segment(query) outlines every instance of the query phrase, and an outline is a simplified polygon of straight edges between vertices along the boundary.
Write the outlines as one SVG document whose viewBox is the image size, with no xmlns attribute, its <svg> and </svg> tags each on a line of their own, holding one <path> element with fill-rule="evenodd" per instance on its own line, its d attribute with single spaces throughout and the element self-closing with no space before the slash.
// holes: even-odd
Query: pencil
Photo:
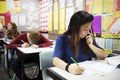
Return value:
<svg viewBox="0 0 120 80">
<path fill-rule="evenodd" d="M 78 66 L 80 65 L 71 57 L 72 61 Z"/>
</svg>

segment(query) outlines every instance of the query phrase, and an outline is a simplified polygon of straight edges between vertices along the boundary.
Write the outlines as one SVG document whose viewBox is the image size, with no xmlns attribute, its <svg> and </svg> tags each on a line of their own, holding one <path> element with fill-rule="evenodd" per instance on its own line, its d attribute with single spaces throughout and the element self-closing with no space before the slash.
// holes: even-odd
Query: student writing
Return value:
<svg viewBox="0 0 120 80">
<path fill-rule="evenodd" d="M 22 33 L 15 38 L 7 47 L 7 48 L 12 49 L 16 49 L 18 47 L 31 47 L 35 48 L 42 47 L 48 47 L 52 45 L 52 42 L 51 42 L 47 39 L 40 33 L 32 31 L 30 33 L 28 32 Z M 21 64 L 22 66 L 21 59 L 22 59 L 19 55 L 19 53 L 17 53 L 18 57 L 16 60 L 13 61 L 11 65 L 14 72 L 19 79 L 22 80 L 22 74 L 21 76 L 22 71 L 22 67 Z M 39 56 L 38 54 L 35 54 L 31 55 L 24 55 L 24 63 L 28 63 L 35 62 L 39 67 Z M 30 79 L 30 78 L 26 76 L 25 72 L 23 72 L 23 80 L 42 80 L 42 71 L 39 70 L 39 73 L 36 79 Z M 31 42 L 32 44 L 31 46 L 29 45 Z"/>
<path fill-rule="evenodd" d="M 82 62 L 88 60 L 92 60 L 90 59 L 95 58 L 97 57 L 103 59 L 105 58 L 105 51 L 97 45 L 95 41 L 91 36 L 92 30 L 91 31 L 92 27 L 93 15 L 92 15 L 85 11 L 79 11 L 75 13 L 74 13 L 70 20 L 70 23 L 69 23 L 67 31 L 65 32 L 61 35 L 57 37 L 55 48 L 53 56 L 53 63 L 55 66 L 67 71 L 73 74 L 82 74 L 83 70 L 84 72 L 84 67 L 75 65 L 70 65 L 73 63 L 74 63 L 71 59 L 72 56 L 77 62 Z"/>
</svg>

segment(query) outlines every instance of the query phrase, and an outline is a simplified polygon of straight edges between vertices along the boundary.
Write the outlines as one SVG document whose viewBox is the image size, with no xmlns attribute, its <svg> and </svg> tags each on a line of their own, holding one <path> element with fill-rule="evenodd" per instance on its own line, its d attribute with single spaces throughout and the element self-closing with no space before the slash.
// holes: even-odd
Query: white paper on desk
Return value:
<svg viewBox="0 0 120 80">
<path fill-rule="evenodd" d="M 102 63 L 93 61 L 86 61 L 78 64 L 81 66 L 82 66 L 86 69 L 93 70 L 100 73 L 100 72 L 103 73 L 109 73 L 113 71 L 116 67 L 110 65 L 106 63 Z"/>
<path fill-rule="evenodd" d="M 108 59 L 107 58 L 108 63 L 113 66 L 118 67 L 116 66 L 120 64 L 120 60 Z"/>
<path fill-rule="evenodd" d="M 95 71 L 91 70 L 87 69 L 89 70 L 86 69 L 81 75 L 74 75 L 68 72 L 56 67 L 51 68 L 52 70 L 58 73 L 62 76 L 68 80 L 76 80 L 74 79 L 79 78 L 93 75 L 96 73 Z"/>
<path fill-rule="evenodd" d="M 97 71 L 105 73 L 109 73 L 113 71 L 116 67 L 106 64 L 102 63 L 94 63 L 90 68 Z"/>
<path fill-rule="evenodd" d="M 114 56 L 116 57 L 112 57 L 106 58 L 106 61 L 111 65 L 117 67 L 118 64 L 119 66 L 120 62 L 120 56 Z"/>
<path fill-rule="evenodd" d="M 79 66 L 86 68 L 85 69 L 85 71 L 80 75 L 74 75 L 68 72 L 56 67 L 51 68 L 51 69 L 62 76 L 68 80 L 75 80 L 79 78 L 82 78 L 90 76 L 95 76 L 93 75 L 100 74 L 109 73 L 115 69 L 116 68 L 112 66 L 107 64 L 106 62 L 106 64 L 104 63 L 92 61 L 87 61 L 79 63 L 78 62 Z M 77 64 L 73 64 L 71 65 L 75 65 Z"/>
</svg>

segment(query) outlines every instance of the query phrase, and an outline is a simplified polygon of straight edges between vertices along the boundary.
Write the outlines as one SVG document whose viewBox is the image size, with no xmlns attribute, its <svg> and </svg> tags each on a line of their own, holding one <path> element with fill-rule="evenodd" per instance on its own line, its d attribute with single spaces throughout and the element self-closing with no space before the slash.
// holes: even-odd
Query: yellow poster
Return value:
<svg viewBox="0 0 120 80">
<path fill-rule="evenodd" d="M 21 11 L 20 5 L 20 1 L 14 1 L 14 4 L 15 8 L 14 9 L 17 13 Z"/>
<path fill-rule="evenodd" d="M 5 1 L 0 1 L 0 13 L 3 13 L 7 12 L 6 3 Z"/>
<path fill-rule="evenodd" d="M 115 12 L 113 13 L 114 17 L 114 18 L 118 18 L 119 17 L 120 19 L 120 11 L 116 12 Z"/>
<path fill-rule="evenodd" d="M 112 20 L 112 15 L 106 15 L 102 16 L 102 32 L 108 32 L 108 28 L 110 23 L 111 23 L 113 19 Z"/>
<path fill-rule="evenodd" d="M 14 1 L 14 9 L 9 11 L 11 11 L 11 13 L 20 13 L 21 11 L 20 5 L 20 1 Z"/>
<path fill-rule="evenodd" d="M 86 10 L 87 12 L 92 13 L 92 1 L 91 0 L 87 0 L 86 3 Z"/>
<path fill-rule="evenodd" d="M 58 10 L 55 10 L 54 13 L 54 30 L 58 30 Z"/>
<path fill-rule="evenodd" d="M 95 14 L 101 14 L 102 12 L 102 0 L 93 0 L 92 3 L 92 13 Z"/>
<path fill-rule="evenodd" d="M 58 5 L 57 1 L 55 1 L 54 6 L 54 30 L 58 30 Z"/>
<path fill-rule="evenodd" d="M 52 31 L 52 12 L 51 10 L 48 14 L 48 31 Z"/>
<path fill-rule="evenodd" d="M 111 13 L 113 9 L 113 2 L 112 1 L 114 0 L 102 0 L 103 2 L 103 13 Z"/>
<path fill-rule="evenodd" d="M 59 32 L 61 35 L 64 31 L 65 33 L 65 8 L 61 8 L 60 11 L 60 28 Z"/>
<path fill-rule="evenodd" d="M 3 25 L 5 25 L 5 21 L 4 16 L 0 16 L 0 23 Z"/>
</svg>

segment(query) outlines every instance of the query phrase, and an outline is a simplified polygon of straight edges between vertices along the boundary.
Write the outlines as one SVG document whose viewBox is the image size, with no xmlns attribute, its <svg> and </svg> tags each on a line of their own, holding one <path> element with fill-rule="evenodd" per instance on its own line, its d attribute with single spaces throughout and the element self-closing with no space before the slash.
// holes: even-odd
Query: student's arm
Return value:
<svg viewBox="0 0 120 80">
<path fill-rule="evenodd" d="M 86 36 L 86 40 L 88 45 L 91 49 L 96 55 L 98 57 L 102 59 L 105 59 L 105 51 L 103 49 L 99 48 L 94 45 L 93 44 L 93 40 L 91 36 L 89 35 L 90 36 Z"/>
<path fill-rule="evenodd" d="M 65 62 L 62 57 L 63 57 L 65 53 L 64 54 L 64 49 L 65 45 L 64 47 L 63 42 L 62 40 L 64 40 L 60 37 L 58 37 L 56 41 L 56 43 L 53 56 L 53 65 L 64 70 L 65 70 L 65 69 L 68 64 L 68 63 Z M 76 65 L 71 65 L 71 63 L 68 67 L 68 72 L 72 73 L 73 74 L 81 74 L 84 70 L 85 69 L 81 67 Z M 66 54 L 66 56 L 67 56 L 67 55 Z"/>
<path fill-rule="evenodd" d="M 40 35 L 39 47 L 48 47 L 53 44 L 51 43 L 53 42 L 51 42 L 41 34 Z"/>
<path fill-rule="evenodd" d="M 75 75 L 82 74 L 82 73 L 85 69 L 84 68 L 77 65 L 74 65 L 70 64 L 68 68 L 68 72 L 70 72 L 70 73 Z M 54 57 L 53 60 L 53 65 L 55 65 L 55 66 L 64 70 L 67 70 L 65 69 L 68 64 L 69 63 L 67 63 L 60 59 L 56 57 Z"/>
<path fill-rule="evenodd" d="M 22 38 L 23 40 L 23 34 L 19 34 L 14 40 L 10 42 L 11 43 L 7 45 L 7 48 L 10 49 L 14 49 L 18 47 L 21 47 L 22 43 L 23 44 L 21 40 Z"/>
<path fill-rule="evenodd" d="M 92 44 L 88 46 L 92 49 L 91 50 L 96 54 L 96 56 L 102 59 L 105 59 L 105 51 L 103 49 L 99 48 Z"/>
<path fill-rule="evenodd" d="M 53 65 L 55 65 L 55 66 L 60 68 L 64 70 L 65 70 L 65 68 L 67 64 L 68 63 L 66 63 L 62 60 L 57 57 L 53 57 Z"/>
</svg>

